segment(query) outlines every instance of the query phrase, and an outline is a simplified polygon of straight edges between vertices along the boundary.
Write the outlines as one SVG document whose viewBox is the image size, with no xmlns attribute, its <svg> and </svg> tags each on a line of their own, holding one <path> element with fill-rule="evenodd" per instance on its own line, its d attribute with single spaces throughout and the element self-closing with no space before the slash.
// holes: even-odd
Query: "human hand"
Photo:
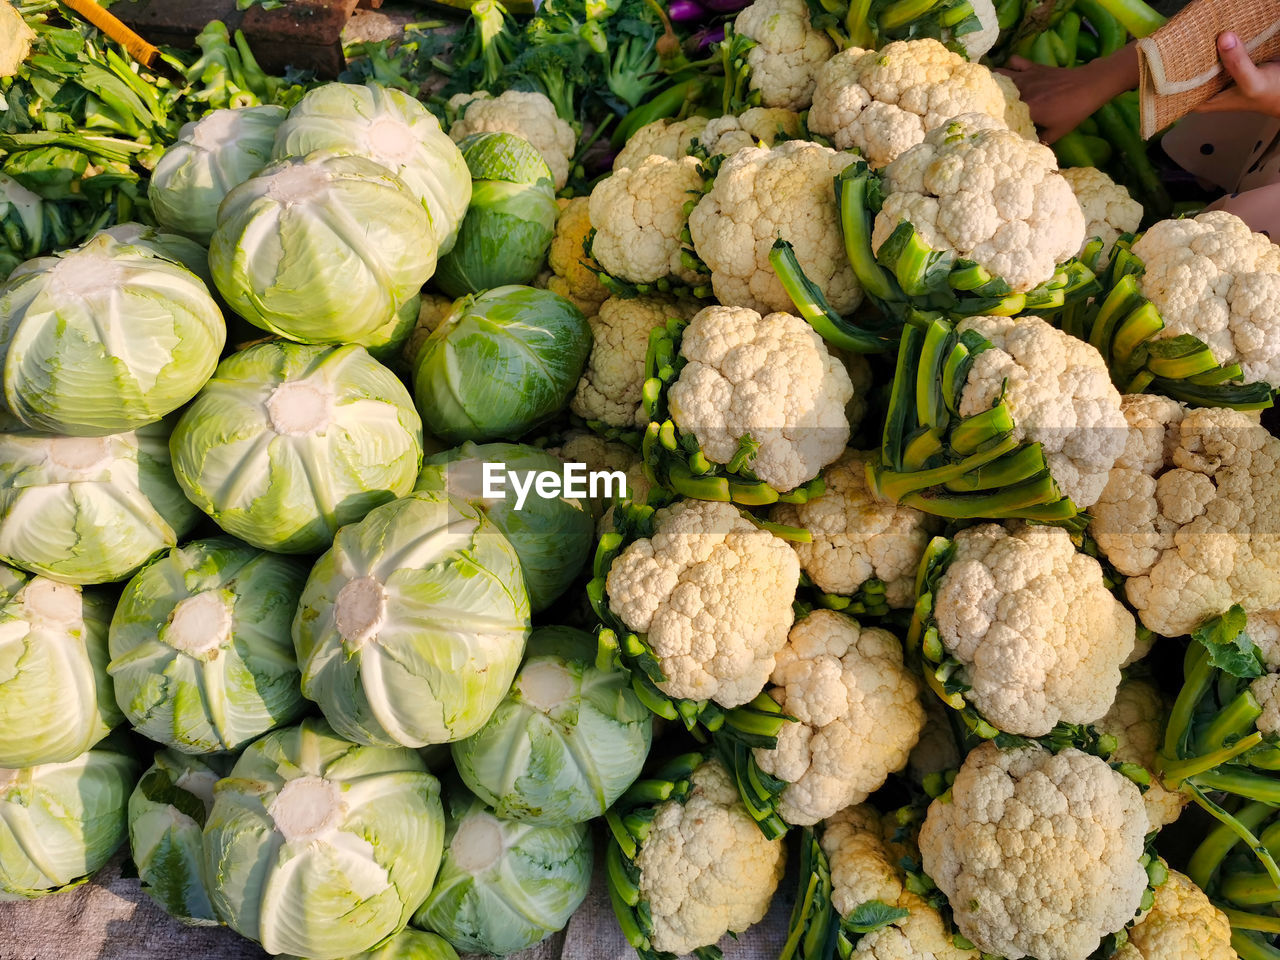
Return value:
<svg viewBox="0 0 1280 960">
<path fill-rule="evenodd" d="M 1220 58 L 1226 70 L 1234 81 L 1234 85 L 1222 91 L 1198 108 L 1198 112 L 1245 111 L 1260 113 L 1280 118 L 1280 62 L 1254 64 L 1245 46 L 1234 32 L 1227 31 L 1219 35 L 1217 43 Z"/>
<path fill-rule="evenodd" d="M 1011 57 L 1006 68 L 999 70 L 1014 81 L 1024 102 L 1028 105 L 1033 120 L 1042 131 L 1041 140 L 1046 143 L 1053 143 L 1072 130 L 1110 100 L 1137 85 L 1137 52 L 1131 45 L 1110 57 L 1096 60 L 1076 68 L 1063 68 L 1040 65 L 1018 56 Z"/>
</svg>

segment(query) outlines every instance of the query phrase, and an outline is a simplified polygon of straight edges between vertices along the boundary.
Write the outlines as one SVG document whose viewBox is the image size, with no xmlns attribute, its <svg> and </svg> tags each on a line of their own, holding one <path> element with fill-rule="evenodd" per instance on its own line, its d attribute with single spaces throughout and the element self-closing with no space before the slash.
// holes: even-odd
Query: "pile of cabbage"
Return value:
<svg viewBox="0 0 1280 960">
<path fill-rule="evenodd" d="M 579 606 L 602 503 L 534 492 L 520 509 L 486 489 L 483 464 L 500 462 L 516 477 L 559 471 L 562 461 L 539 442 L 557 428 L 589 354 L 591 327 L 573 302 L 529 284 L 544 267 L 558 209 L 546 164 L 530 144 L 508 133 L 478 134 L 456 146 L 421 102 L 395 90 L 337 83 L 316 87 L 294 106 L 217 110 L 185 128 L 157 164 L 149 193 L 156 225 L 118 224 L 77 247 L 19 265 L 0 291 L 0 901 L 41 897 L 83 884 L 126 843 L 144 891 L 182 923 L 227 926 L 274 954 L 323 960 L 359 956 L 456 958 L 456 951 L 512 952 L 562 929 L 587 892 L 594 856 L 589 828 L 639 776 L 652 740 L 652 716 L 621 672 L 599 664 Z"/>
</svg>

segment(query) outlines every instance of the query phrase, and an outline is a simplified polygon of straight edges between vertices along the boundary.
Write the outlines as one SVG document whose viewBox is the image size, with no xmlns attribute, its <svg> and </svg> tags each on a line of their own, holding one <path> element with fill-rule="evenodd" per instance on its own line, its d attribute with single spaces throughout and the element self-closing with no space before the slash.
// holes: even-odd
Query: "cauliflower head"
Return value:
<svg viewBox="0 0 1280 960">
<path fill-rule="evenodd" d="M 763 145 L 769 147 L 786 140 L 798 137 L 802 129 L 801 116 L 792 110 L 783 108 L 753 107 L 738 115 L 727 115 L 710 120 L 697 140 L 709 156 L 724 155 L 729 156 L 741 150 Z"/>
<path fill-rule="evenodd" d="M 524 138 L 537 149 L 551 170 L 556 191 L 562 189 L 568 180 L 570 160 L 575 153 L 577 137 L 571 125 L 559 117 L 552 103 L 543 93 L 507 90 L 495 98 L 483 91 L 455 95 L 448 102 L 448 110 L 457 112 L 457 118 L 449 129 L 449 135 L 456 143 L 473 134 L 484 132 L 508 132 Z"/>
<path fill-rule="evenodd" d="M 1091 532 L 1106 559 L 1126 578 L 1125 595 L 1145 626 L 1161 636 L 1179 637 L 1238 602 L 1249 615 L 1280 609 L 1280 490 L 1272 478 L 1280 461 L 1280 441 L 1246 414 L 1223 408 L 1186 409 L 1170 399 L 1147 395 L 1125 396 L 1123 410 L 1129 426 L 1128 442 L 1092 512 Z"/>
<path fill-rule="evenodd" d="M 1046 145 L 1024 139 L 985 114 L 965 114 L 933 130 L 884 169 L 884 203 L 874 222 L 872 245 L 877 252 L 901 222 L 909 221 L 929 247 L 975 261 L 994 275 L 1005 279 L 1015 292 L 1025 292 L 1052 278 L 1058 265 L 1076 255 L 1086 240 L 1084 214 L 1070 186 L 1058 171 L 1055 155 Z"/>
<path fill-rule="evenodd" d="M 659 295 L 630 298 L 611 298 L 602 303 L 597 314 L 588 318 L 592 333 L 592 345 L 586 366 L 570 405 L 571 412 L 589 421 L 598 420 L 608 426 L 621 428 L 642 427 L 649 421 L 641 404 L 649 332 L 672 317 L 691 318 L 698 309 L 697 302 Z"/>
<path fill-rule="evenodd" d="M 1192 334 L 1207 344 L 1219 364 L 1239 363 L 1246 379 L 1280 383 L 1280 248 L 1262 234 L 1254 233 L 1239 217 L 1224 211 L 1211 211 L 1190 219 L 1161 221 L 1147 230 L 1131 249 L 1147 266 L 1139 281 L 1140 290 L 1159 310 L 1166 324 L 1158 337 Z"/>
<path fill-rule="evenodd" d="M 943 646 L 965 666 L 972 689 L 965 696 L 993 725 L 1006 732 L 1031 737 L 1047 735 L 1058 722 L 1089 723 L 1101 718 L 1111 706 L 1121 679 L 1120 666 L 1132 650 L 1135 632 L 1134 618 L 1107 588 L 1098 561 L 1076 550 L 1068 533 L 1056 527 L 988 523 L 964 529 L 955 535 L 953 559 L 940 578 L 935 595 L 934 614 Z"/>
<path fill-rule="evenodd" d="M 785 869 L 785 849 L 781 839 L 767 841 L 742 804 L 734 781 L 720 762 L 711 759 L 697 768 L 691 776 L 692 790 L 686 802 L 669 801 L 657 807 L 652 824 L 635 860 L 640 869 L 639 890 L 652 909 L 653 933 L 650 939 L 654 949 L 683 956 L 702 946 L 714 945 L 725 933 L 742 931 L 763 919 Z"/>
<path fill-rule="evenodd" d="M 1112 956 L 1112 960 L 1237 960 L 1237 955 L 1231 944 L 1231 929 L 1226 915 L 1211 903 L 1203 891 L 1188 877 L 1171 869 L 1164 884 L 1156 888 L 1153 908 L 1130 929 L 1128 941 Z"/>
<path fill-rule="evenodd" d="M 769 517 L 777 522 L 810 530 L 812 542 L 793 544 L 805 573 L 820 591 L 852 597 L 867 580 L 876 579 L 885 583 L 887 603 L 895 609 L 908 609 L 914 604 L 916 572 L 928 542 L 940 528 L 940 521 L 921 512 L 877 497 L 869 485 L 865 466 L 879 456 L 874 452 L 848 451 L 823 471 L 825 494 L 803 504 L 776 504 Z"/>
<path fill-rule="evenodd" d="M 758 767 L 786 782 L 777 811 L 788 824 L 813 825 L 851 804 L 859 803 L 884 784 L 890 774 L 903 768 L 924 724 L 919 681 L 904 665 L 901 642 L 887 630 L 862 626 L 855 620 L 830 610 L 817 610 L 791 628 L 787 645 L 777 654 L 769 693 L 796 722 L 783 725 L 775 750 L 754 750 Z"/>
<path fill-rule="evenodd" d="M 801 318 L 782 312 L 763 316 L 746 307 L 710 306 L 696 313 L 684 330 L 680 351 L 687 363 L 667 392 L 673 421 L 682 431 L 694 435 L 708 460 L 724 465 L 733 459 L 743 438 L 749 435 L 759 445 L 748 466 L 760 479 L 779 491 L 789 491 L 809 480 L 842 454 L 851 432 L 845 409 L 854 392 L 848 372 L 813 329 Z"/>
<path fill-rule="evenodd" d="M 600 306 L 610 295 L 592 268 L 599 265 L 585 253 L 584 244 L 590 232 L 589 201 L 587 197 L 558 200 L 560 212 L 548 253 L 548 265 L 552 272 L 545 287 L 571 301 L 589 318 L 596 314 Z"/>
<path fill-rule="evenodd" d="M 1143 206 L 1132 197 L 1124 186 L 1115 182 L 1105 172 L 1093 167 L 1071 167 L 1060 171 L 1062 177 L 1067 180 L 1081 207 L 1086 222 L 1085 239 L 1098 238 L 1103 242 L 1102 261 L 1106 262 L 1110 256 L 1116 240 L 1123 234 L 1137 232 L 1143 215 Z"/>
<path fill-rule="evenodd" d="M 738 14 L 734 22 L 734 31 L 756 42 L 746 55 L 750 72 L 749 88 L 759 92 L 763 106 L 802 110 L 808 108 L 812 100 L 819 70 L 836 50 L 835 44 L 826 34 L 811 25 L 809 10 L 805 0 L 756 0 Z"/>
<path fill-rule="evenodd" d="M 949 899 L 959 931 L 980 950 L 1013 960 L 1033 955 L 1040 960 L 1085 960 L 1107 934 L 1120 930 L 1136 916 L 1149 878 L 1140 862 L 1149 825 L 1138 787 L 1102 760 L 1072 748 L 1054 754 L 1037 745 L 1002 751 L 989 740 L 970 753 L 955 780 L 949 802 L 933 801 L 919 835 L 923 867 Z"/>
<path fill-rule="evenodd" d="M 959 37 L 957 41 L 964 50 L 967 57 L 970 61 L 976 62 L 986 55 L 998 41 L 1000 32 L 998 13 L 993 0 L 971 0 L 971 7 L 980 25 L 979 29 Z"/>
<path fill-rule="evenodd" d="M 680 121 L 659 120 L 639 128 L 627 141 L 615 158 L 612 167 L 614 171 L 637 166 L 652 154 L 676 160 L 688 155 L 695 141 L 701 137 L 703 131 L 709 124 L 708 118 L 696 115 Z"/>
<path fill-rule="evenodd" d="M 965 59 L 933 38 L 890 42 L 878 51 L 850 47 L 828 60 L 819 70 L 808 120 L 810 129 L 829 138 L 841 150 L 857 149 L 874 169 L 882 168 L 925 139 L 927 133 L 964 114 L 984 114 L 998 125 L 1012 129 L 1018 136 L 1035 140 L 1035 128 L 1013 85 L 1000 83 L 1001 78 L 985 66 Z"/>
<path fill-rule="evenodd" d="M 1061 490 L 1082 510 L 1098 501 L 1109 480 L 1111 469 L 1125 448 L 1127 431 L 1120 395 L 1112 383 L 1105 362 L 1095 348 L 1034 317 L 972 317 L 957 325 L 958 331 L 976 330 L 993 345 L 976 358 L 961 395 L 961 416 L 970 416 L 987 410 L 1003 395 L 1015 422 L 1016 438 L 1041 443 L 1051 472 Z"/>
<path fill-rule="evenodd" d="M 684 208 L 691 197 L 701 194 L 703 183 L 698 160 L 689 156 L 675 161 L 659 155 L 650 155 L 634 168 L 622 168 L 598 183 L 592 190 L 588 208 L 591 225 L 597 231 L 592 244 L 592 254 L 601 267 L 611 275 L 635 283 L 650 283 L 672 275 L 693 284 L 699 276 L 682 263 L 683 242 L 681 236 L 689 219 Z"/>
<path fill-rule="evenodd" d="M 1112 759 L 1121 762 L 1134 763 L 1152 772 L 1160 749 L 1169 707 L 1159 689 L 1147 681 L 1127 678 L 1118 686 L 1112 706 L 1096 725 L 1100 732 L 1113 735 L 1118 743 Z M 1166 790 L 1154 775 L 1143 798 L 1152 827 L 1160 828 L 1177 820 L 1188 801 L 1187 795 Z"/>
<path fill-rule="evenodd" d="M 557 447 L 548 448 L 548 452 L 565 462 L 586 464 L 588 471 L 621 472 L 625 477 L 625 499 L 645 504 L 651 487 L 643 471 L 643 462 L 638 453 L 623 443 L 607 440 L 597 434 L 586 431 L 571 431 Z M 614 501 L 611 497 L 587 497 L 586 503 L 597 523 L 597 536 L 612 530 L 612 513 Z"/>
<path fill-rule="evenodd" d="M 837 312 L 848 313 L 861 302 L 862 294 L 844 250 L 832 181 L 854 158 L 811 142 L 791 140 L 771 149 L 753 148 L 738 151 L 724 162 L 710 191 L 700 199 L 687 220 L 696 251 L 711 272 L 712 287 L 719 303 L 766 312 L 792 309 L 792 303 L 768 260 L 772 245 L 779 237 L 792 243 L 799 264 Z"/>
<path fill-rule="evenodd" d="M 610 609 L 632 630 L 644 633 L 667 679 L 656 686 L 671 698 L 711 699 L 728 708 L 747 703 L 762 690 L 774 669 L 776 653 L 784 647 L 793 618 L 791 606 L 799 580 L 799 566 L 794 553 L 783 540 L 755 526 L 729 503 L 682 501 L 656 512 L 654 536 L 630 543 L 611 565 L 606 581 Z"/>
</svg>

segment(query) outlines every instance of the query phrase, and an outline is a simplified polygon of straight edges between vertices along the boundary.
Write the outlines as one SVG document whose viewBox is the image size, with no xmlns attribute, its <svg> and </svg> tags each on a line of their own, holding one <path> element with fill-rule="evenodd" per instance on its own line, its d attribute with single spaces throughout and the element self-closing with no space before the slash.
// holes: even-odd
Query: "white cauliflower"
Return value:
<svg viewBox="0 0 1280 960">
<path fill-rule="evenodd" d="M 714 294 L 723 305 L 747 307 L 762 312 L 792 309 L 792 303 L 768 260 L 774 241 L 779 238 L 792 242 L 800 266 L 838 313 L 848 313 L 860 302 L 863 295 L 845 255 L 832 181 L 854 158 L 808 141 L 792 140 L 771 149 L 753 148 L 738 151 L 724 162 L 710 191 L 700 200 L 688 218 L 695 250 L 710 270 Z"/>
<path fill-rule="evenodd" d="M 777 142 L 794 138 L 800 135 L 802 129 L 801 116 L 792 110 L 780 108 L 754 107 L 746 110 L 741 115 L 726 115 L 711 120 L 699 136 L 698 141 L 709 157 L 721 154 L 729 156 L 741 150 L 759 146 L 771 147 Z"/>
<path fill-rule="evenodd" d="M 571 125 L 559 117 L 552 102 L 542 93 L 507 90 L 495 98 L 484 91 L 457 94 L 448 101 L 448 111 L 458 117 L 449 128 L 449 135 L 456 143 L 473 134 L 484 132 L 508 132 L 524 138 L 536 148 L 551 170 L 555 187 L 558 191 L 565 186 L 569 175 L 569 162 L 575 153 L 577 138 Z"/>
<path fill-rule="evenodd" d="M 920 682 L 903 664 L 902 646 L 895 636 L 883 629 L 860 626 L 856 620 L 829 610 L 817 610 L 791 628 L 787 645 L 777 654 L 770 695 L 795 722 L 783 725 L 774 750 L 754 750 L 758 767 L 786 782 L 777 811 L 785 822 L 795 825 L 812 825 L 851 804 L 860 803 L 882 786 L 890 774 L 903 768 L 924 724 L 924 712 L 919 702 Z"/>
<path fill-rule="evenodd" d="M 729 503 L 682 501 L 656 512 L 654 536 L 633 542 L 613 561 L 606 580 L 610 609 L 630 629 L 644 634 L 667 679 L 656 686 L 670 697 L 698 700 L 711 699 L 728 708 L 751 701 L 764 687 L 775 666 L 775 655 L 784 647 L 792 620 L 792 604 L 800 577 L 796 556 L 783 540 L 755 526 Z"/>
<path fill-rule="evenodd" d="M 988 740 L 969 755 L 956 778 L 949 801 L 934 800 L 918 837 L 924 869 L 949 899 L 959 931 L 980 950 L 1013 960 L 1033 956 L 1041 960 L 1085 960 L 1105 936 L 1123 928 L 1136 917 L 1148 880 L 1141 858 L 1149 825 L 1138 787 L 1098 758 L 1069 747 L 1056 755 L 1037 745 L 1002 751 Z"/>
<path fill-rule="evenodd" d="M 1145 626 L 1161 636 L 1179 637 L 1238 602 L 1249 615 L 1280 609 L 1280 490 L 1274 478 L 1280 459 L 1280 441 L 1247 415 L 1225 408 L 1187 409 L 1169 399 L 1148 395 L 1125 396 L 1123 408 L 1129 427 L 1127 447 L 1117 461 L 1099 501 L 1093 506 L 1090 530 L 1106 559 L 1126 578 L 1125 595 Z"/>
<path fill-rule="evenodd" d="M 612 298 L 604 302 L 595 316 L 589 318 L 592 334 L 592 345 L 586 366 L 570 405 L 571 412 L 588 420 L 598 420 L 608 426 L 621 428 L 642 427 L 649 421 L 640 402 L 645 378 L 645 359 L 650 331 L 673 317 L 688 319 L 698 310 L 697 302 L 658 295 L 628 299 Z"/>
<path fill-rule="evenodd" d="M 764 106 L 803 110 L 811 103 L 819 69 L 836 51 L 835 43 L 825 34 L 811 26 L 809 9 L 805 0 L 756 0 L 738 14 L 734 22 L 734 31 L 755 41 L 756 45 L 747 52 L 747 64 L 751 72 L 748 88 L 759 91 Z"/>
<path fill-rule="evenodd" d="M 666 395 L 672 418 L 681 431 L 693 434 L 707 459 L 724 465 L 735 457 L 742 438 L 749 435 L 759 447 L 747 466 L 758 478 L 780 492 L 789 491 L 815 477 L 822 468 L 840 456 L 851 434 L 845 411 L 854 391 L 846 369 L 827 349 L 825 343 L 802 318 L 776 312 L 765 316 L 743 307 L 710 306 L 695 314 L 684 331 L 680 352 L 687 362 Z"/>
<path fill-rule="evenodd" d="M 1165 883 L 1156 888 L 1153 908 L 1130 929 L 1128 941 L 1112 956 L 1111 960 L 1238 960 L 1231 943 L 1232 931 L 1226 915 L 1212 903 L 1201 889 L 1188 876 L 1170 869 Z"/>
<path fill-rule="evenodd" d="M 742 804 L 735 783 L 720 762 L 711 759 L 697 768 L 691 776 L 692 790 L 686 802 L 669 801 L 657 807 L 653 821 L 635 860 L 640 869 L 639 887 L 642 900 L 650 905 L 654 930 L 650 939 L 654 949 L 684 956 L 700 947 L 714 945 L 725 933 L 742 931 L 763 919 L 785 869 L 785 849 L 781 839 L 767 840 Z"/>
<path fill-rule="evenodd" d="M 1131 197 L 1127 189 L 1110 178 L 1105 172 L 1093 167 L 1071 167 L 1060 171 L 1063 178 L 1067 180 L 1081 207 L 1086 222 L 1085 239 L 1097 238 L 1103 241 L 1102 262 L 1109 260 L 1116 240 L 1123 234 L 1136 232 L 1143 216 L 1143 206 Z"/>
<path fill-rule="evenodd" d="M 589 201 L 590 221 L 596 232 L 591 251 L 599 265 L 610 275 L 635 283 L 650 283 L 671 275 L 693 284 L 699 276 L 682 264 L 682 233 L 688 221 L 685 206 L 690 199 L 700 194 L 703 184 L 698 161 L 690 156 L 675 161 L 659 155 L 650 155 L 634 168 L 621 168 L 594 186 Z"/>
<path fill-rule="evenodd" d="M 1260 705 L 1261 713 L 1256 721 L 1256 728 L 1265 735 L 1280 734 L 1280 674 L 1268 673 L 1255 679 L 1250 685 L 1251 692 Z"/>
<path fill-rule="evenodd" d="M 1280 383 L 1280 248 L 1262 234 L 1254 233 L 1239 217 L 1224 211 L 1209 211 L 1192 219 L 1160 221 L 1145 232 L 1131 248 L 1147 266 L 1139 281 L 1140 292 L 1158 308 L 1166 324 L 1159 337 L 1192 334 L 1208 345 L 1219 364 L 1239 363 L 1246 379 Z"/>
<path fill-rule="evenodd" d="M 570 300 L 589 318 L 596 314 L 600 306 L 610 295 L 591 268 L 599 265 L 585 253 L 584 242 L 591 231 L 588 197 L 558 200 L 560 212 L 548 253 L 548 265 L 552 272 L 546 283 L 546 288 Z"/>
<path fill-rule="evenodd" d="M 998 14 L 993 0 L 971 0 L 972 10 L 980 25 L 980 29 L 966 34 L 956 39 L 969 59 L 975 62 L 981 59 L 998 42 L 1000 31 Z"/>
<path fill-rule="evenodd" d="M 793 544 L 805 573 L 820 591 L 851 597 L 869 579 L 877 579 L 885 583 L 887 603 L 896 610 L 910 608 L 915 602 L 915 576 L 922 556 L 931 536 L 940 529 L 940 522 L 918 510 L 878 498 L 869 485 L 865 466 L 879 455 L 871 452 L 849 451 L 823 471 L 825 494 L 802 505 L 779 503 L 771 509 L 770 520 L 810 530 L 812 542 Z"/>
<path fill-rule="evenodd" d="M 819 71 L 808 121 L 811 130 L 828 137 L 840 150 L 857 149 L 875 169 L 882 168 L 925 139 L 925 135 L 961 115 L 980 113 L 1011 129 L 1020 137 L 1035 141 L 1035 128 L 1011 84 L 1002 84 L 998 75 L 979 63 L 971 62 L 933 38 L 892 42 L 877 51 L 850 47 L 828 60 Z"/>
<path fill-rule="evenodd" d="M 1052 278 L 1057 265 L 1076 255 L 1086 239 L 1084 214 L 1068 182 L 1059 174 L 1054 153 L 1047 146 L 1022 138 L 985 114 L 966 114 L 936 128 L 886 167 L 883 174 L 884 203 L 874 222 L 872 245 L 877 252 L 901 222 L 909 221 L 929 247 L 975 261 L 996 276 L 1005 279 L 1015 292 L 1025 292 Z"/>
<path fill-rule="evenodd" d="M 626 477 L 625 497 L 618 498 L 644 504 L 651 488 L 643 470 L 643 463 L 637 451 L 622 443 L 608 440 L 589 431 L 571 431 L 559 446 L 547 449 L 549 453 L 567 463 L 583 463 L 589 471 L 620 472 Z M 611 521 L 614 498 L 588 497 L 587 504 L 597 524 L 597 535 L 613 530 Z"/>
<path fill-rule="evenodd" d="M 696 115 L 680 121 L 659 120 L 639 128 L 626 142 L 615 158 L 612 167 L 614 171 L 624 168 L 636 167 L 651 155 L 659 155 L 675 161 L 689 154 L 695 140 L 700 138 L 704 129 L 709 125 L 708 118 Z"/>
<path fill-rule="evenodd" d="M 973 317 L 958 323 L 957 331 L 976 330 L 993 345 L 976 358 L 962 392 L 960 414 L 967 417 L 986 411 L 1003 395 L 1014 420 L 1016 438 L 1042 444 L 1049 468 L 1060 489 L 1082 510 L 1097 502 L 1109 480 L 1110 470 L 1126 446 L 1126 424 L 1119 396 L 1099 351 L 1036 317 Z"/>
<path fill-rule="evenodd" d="M 1136 764 L 1152 772 L 1162 743 L 1168 707 L 1159 689 L 1147 681 L 1125 678 L 1117 688 L 1114 702 L 1105 716 L 1096 723 L 1097 729 L 1116 738 L 1117 746 L 1111 758 L 1115 761 Z M 1149 787 L 1142 796 L 1152 827 L 1162 827 L 1177 820 L 1188 801 L 1187 795 L 1166 790 L 1153 774 Z"/>
<path fill-rule="evenodd" d="M 1133 648 L 1135 629 L 1133 617 L 1106 587 L 1099 562 L 1077 551 L 1062 528 L 1011 523 L 1009 527 L 988 523 L 961 530 L 954 538 L 954 557 L 938 582 L 933 611 L 943 646 L 964 665 L 971 688 L 964 697 L 994 725 L 1005 732 L 1032 737 L 1047 735 L 1058 722 L 1089 723 L 1100 719 L 1112 705 L 1120 678 L 1120 666 Z"/>
</svg>

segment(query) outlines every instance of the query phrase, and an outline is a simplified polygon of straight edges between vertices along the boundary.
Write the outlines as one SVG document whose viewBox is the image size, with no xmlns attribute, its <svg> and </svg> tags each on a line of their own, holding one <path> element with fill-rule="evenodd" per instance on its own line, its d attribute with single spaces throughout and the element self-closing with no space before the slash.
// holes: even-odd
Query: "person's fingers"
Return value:
<svg viewBox="0 0 1280 960">
<path fill-rule="evenodd" d="M 1037 65 L 1027 59 L 1017 55 L 1009 56 L 1006 62 L 1006 69 L 1000 72 L 1020 72 L 1032 69 Z"/>
<path fill-rule="evenodd" d="M 1220 58 L 1227 71 L 1244 94 L 1256 96 L 1262 93 L 1266 85 L 1265 77 L 1254 63 L 1245 47 L 1234 32 L 1228 31 L 1219 35 L 1217 43 Z"/>
<path fill-rule="evenodd" d="M 1231 112 L 1248 111 L 1254 108 L 1254 101 L 1250 98 L 1237 86 L 1231 86 L 1215 95 L 1207 101 L 1197 107 L 1195 112 Z"/>
<path fill-rule="evenodd" d="M 1060 123 L 1056 123 L 1045 127 L 1042 131 L 1040 137 L 1041 142 L 1047 145 L 1051 145 L 1075 128 L 1075 124 L 1070 126 Z"/>
</svg>

